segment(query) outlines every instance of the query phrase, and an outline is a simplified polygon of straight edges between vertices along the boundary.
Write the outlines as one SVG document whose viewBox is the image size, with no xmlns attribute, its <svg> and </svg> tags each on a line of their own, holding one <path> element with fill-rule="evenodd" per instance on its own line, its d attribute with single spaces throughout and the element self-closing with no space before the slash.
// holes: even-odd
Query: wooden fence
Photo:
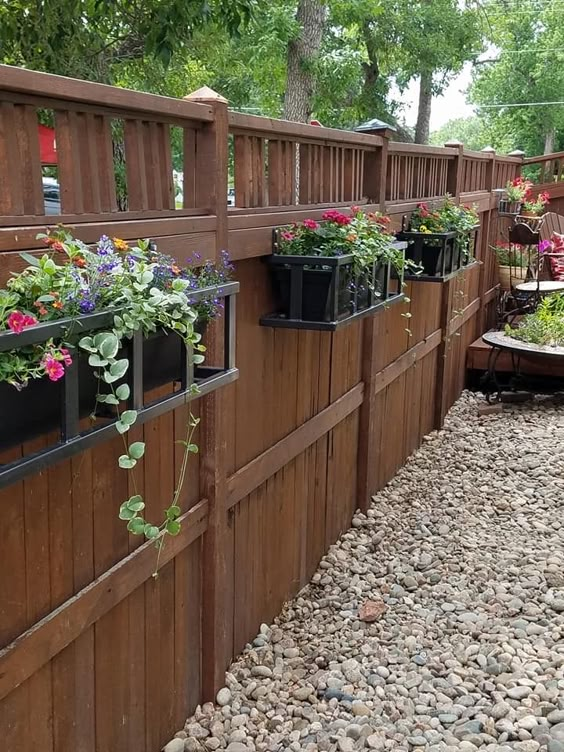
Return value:
<svg viewBox="0 0 564 752">
<path fill-rule="evenodd" d="M 311 576 L 324 552 L 348 526 L 356 508 L 366 508 L 371 495 L 385 485 L 429 431 L 439 426 L 464 385 L 466 346 L 482 332 L 495 302 L 496 271 L 487 249 L 495 212 L 491 190 L 519 172 L 520 160 L 482 153 L 391 143 L 381 135 L 358 134 L 237 114 L 207 89 L 182 101 L 0 66 L 0 279 L 23 265 L 17 252 L 37 250 L 36 231 L 50 222 L 64 221 L 85 241 L 95 241 L 102 232 L 127 239 L 150 237 L 183 262 L 197 250 L 205 260 L 229 248 L 241 287 L 237 311 L 238 381 L 194 403 L 202 422 L 197 440 L 200 446 L 182 502 L 184 517 L 181 535 L 167 542 L 158 579 L 153 578 L 154 548 L 129 535 L 117 515 L 119 503 L 128 496 L 126 474 L 118 469 L 119 437 L 0 491 L 0 734 L 5 752 L 157 752 L 201 700 L 213 697 L 229 661 Z M 320 217 L 325 207 L 358 203 L 391 213 L 396 227 L 421 199 L 434 200 L 448 190 L 460 201 L 477 204 L 482 219 L 476 256 L 481 261 L 445 283 L 410 282 L 409 303 L 395 305 L 335 333 L 273 329 L 259 326 L 259 318 L 274 309 L 267 269 L 261 258 L 270 252 L 272 228 L 307 217 Z M 169 498 L 181 456 L 174 443 L 187 417 L 183 408 L 133 429 L 148 446 L 141 484 L 150 517 Z M 55 220 L 44 213 L 37 132 L 37 112 L 55 124 L 63 216 Z M 173 147 L 182 149 L 184 179 L 182 208 L 176 208 L 172 180 Z M 229 139 L 233 139 L 236 207 L 227 209 Z M 45 436 L 2 455 L 4 462 L 45 445 Z"/>
</svg>

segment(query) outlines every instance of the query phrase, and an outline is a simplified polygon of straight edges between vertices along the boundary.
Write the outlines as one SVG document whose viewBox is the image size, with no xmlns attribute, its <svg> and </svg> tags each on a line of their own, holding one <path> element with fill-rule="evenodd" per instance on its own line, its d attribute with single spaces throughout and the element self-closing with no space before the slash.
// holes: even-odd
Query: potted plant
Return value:
<svg viewBox="0 0 564 752">
<path fill-rule="evenodd" d="M 490 247 L 495 254 L 499 265 L 499 273 L 500 287 L 502 291 L 510 292 L 512 286 L 512 279 L 518 283 L 526 280 L 529 263 L 529 256 L 524 247 L 520 245 L 500 241 L 496 244 Z"/>
<path fill-rule="evenodd" d="M 79 414 L 82 419 L 95 412 L 98 420 L 115 419 L 114 405 L 96 400 L 101 384 L 89 353 L 77 346 L 81 336 L 87 333 L 96 314 L 116 310 L 116 317 L 129 307 L 140 308 L 137 321 L 120 321 L 117 360 L 130 359 L 131 337 L 137 327 L 141 327 L 146 337 L 143 358 L 144 385 L 147 390 L 179 379 L 185 344 L 198 348 L 206 323 L 219 314 L 222 302 L 216 294 L 192 307 L 189 303 L 189 291 L 220 285 L 228 280 L 232 268 L 225 253 L 218 267 L 209 262 L 197 268 L 198 256 L 187 267 L 180 267 L 172 257 L 159 253 L 154 245 L 142 240 L 131 248 L 122 240 L 102 236 L 95 246 L 89 247 L 61 228 L 41 237 L 50 250 L 40 258 L 22 253 L 29 266 L 22 272 L 11 277 L 5 289 L 0 290 L 0 332 L 20 333 L 41 323 L 62 320 L 69 321 L 65 336 L 61 339 L 17 347 L 1 353 L 0 361 L 0 447 L 12 446 L 56 428 L 60 421 L 61 389 L 65 371 L 75 361 L 79 371 Z M 157 291 L 165 297 L 157 309 L 151 290 Z M 144 296 L 149 299 L 144 305 L 138 300 Z"/>
<path fill-rule="evenodd" d="M 540 193 L 535 196 L 531 188 L 529 187 L 521 207 L 521 216 L 528 217 L 540 217 L 545 211 L 546 207 L 550 201 L 550 195 L 545 191 Z"/>
<path fill-rule="evenodd" d="M 389 229 L 389 218 L 377 213 L 368 213 L 357 207 L 352 207 L 350 216 L 336 210 L 325 211 L 320 222 L 309 218 L 300 223 L 278 229 L 275 233 L 273 254 L 267 260 L 270 265 L 277 304 L 277 313 L 262 320 L 265 325 L 298 325 L 307 329 L 307 321 L 333 328 L 336 323 L 367 312 L 401 294 L 405 263 L 404 252 L 405 244 L 398 243 Z"/>
<path fill-rule="evenodd" d="M 506 214 L 517 215 L 526 196 L 532 185 L 532 183 L 521 176 L 519 176 L 506 184 L 505 190 L 506 198 L 500 200 L 498 210 L 499 214 Z"/>
<path fill-rule="evenodd" d="M 475 242 L 475 236 L 479 225 L 477 211 L 472 207 L 456 205 L 448 194 L 440 206 L 434 210 L 425 202 L 419 203 L 410 218 L 408 229 L 398 233 L 398 238 L 408 242 L 406 254 L 409 259 L 423 268 L 422 276 L 429 279 L 442 279 L 458 270 L 471 259 Z"/>
</svg>

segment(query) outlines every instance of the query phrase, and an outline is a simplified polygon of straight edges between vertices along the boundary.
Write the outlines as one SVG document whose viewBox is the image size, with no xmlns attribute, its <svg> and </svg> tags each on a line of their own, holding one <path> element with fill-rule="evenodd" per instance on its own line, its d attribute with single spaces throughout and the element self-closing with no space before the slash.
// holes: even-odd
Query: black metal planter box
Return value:
<svg viewBox="0 0 564 752">
<path fill-rule="evenodd" d="M 19 392 L 10 384 L 0 383 L 0 449 L 5 449 L 58 429 L 59 439 L 43 449 L 6 464 L 0 464 L 0 488 L 117 435 L 115 424 L 117 417 L 115 408 L 102 404 L 97 407 L 97 419 L 91 428 L 82 431 L 80 421 L 92 413 L 98 388 L 97 381 L 87 361 L 87 355 L 72 347 L 73 364 L 67 368 L 63 379 L 53 383 L 47 377 L 33 381 Z M 192 303 L 215 297 L 225 299 L 223 350 L 222 364 L 195 366 L 181 339 L 176 334 L 160 331 L 145 338 L 138 332 L 125 345 L 120 355 L 129 359 L 129 367 L 124 381 L 129 383 L 131 396 L 121 409 L 134 409 L 138 413 L 137 424 L 175 409 L 195 398 L 207 394 L 237 378 L 239 372 L 235 366 L 235 295 L 240 287 L 236 281 L 196 291 L 189 295 Z M 7 351 L 47 341 L 51 338 L 76 341 L 86 334 L 111 327 L 116 310 L 81 316 L 77 319 L 65 319 L 36 325 L 19 334 L 0 332 L 0 357 Z M 153 388 L 175 382 L 174 390 L 153 401 L 148 394 Z M 194 394 L 193 385 L 198 386 L 198 393 Z"/>
<path fill-rule="evenodd" d="M 270 267 L 277 307 L 277 312 L 261 318 L 260 325 L 285 328 L 333 331 L 358 318 L 371 314 L 387 303 L 402 297 L 403 277 L 399 276 L 389 262 L 375 262 L 367 272 L 360 275 L 354 273 L 354 256 L 349 254 L 338 257 L 304 256 L 293 256 L 274 253 L 266 259 Z M 395 243 L 398 249 L 405 248 L 406 243 Z"/>
</svg>

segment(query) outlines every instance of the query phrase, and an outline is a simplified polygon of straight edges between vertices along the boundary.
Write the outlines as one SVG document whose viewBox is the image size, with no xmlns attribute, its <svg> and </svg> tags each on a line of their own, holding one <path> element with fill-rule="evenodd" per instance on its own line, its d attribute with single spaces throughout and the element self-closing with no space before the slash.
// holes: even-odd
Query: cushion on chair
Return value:
<svg viewBox="0 0 564 752">
<path fill-rule="evenodd" d="M 564 255 L 562 257 L 549 257 L 552 279 L 556 281 L 564 281 Z M 551 237 L 552 247 L 552 252 L 555 253 L 564 252 L 564 235 L 557 233 L 553 233 Z"/>
</svg>

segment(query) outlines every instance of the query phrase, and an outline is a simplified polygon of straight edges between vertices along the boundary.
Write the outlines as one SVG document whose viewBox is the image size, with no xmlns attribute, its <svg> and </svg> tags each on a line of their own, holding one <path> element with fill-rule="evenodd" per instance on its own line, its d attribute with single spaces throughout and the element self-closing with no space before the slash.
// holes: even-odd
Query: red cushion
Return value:
<svg viewBox="0 0 564 752">
<path fill-rule="evenodd" d="M 551 274 L 554 281 L 564 281 L 564 257 L 559 258 L 557 257 L 550 257 Z"/>
<path fill-rule="evenodd" d="M 551 241 L 553 245 L 553 251 L 556 252 L 560 251 L 564 251 L 564 235 L 555 232 L 552 234 Z"/>
</svg>

